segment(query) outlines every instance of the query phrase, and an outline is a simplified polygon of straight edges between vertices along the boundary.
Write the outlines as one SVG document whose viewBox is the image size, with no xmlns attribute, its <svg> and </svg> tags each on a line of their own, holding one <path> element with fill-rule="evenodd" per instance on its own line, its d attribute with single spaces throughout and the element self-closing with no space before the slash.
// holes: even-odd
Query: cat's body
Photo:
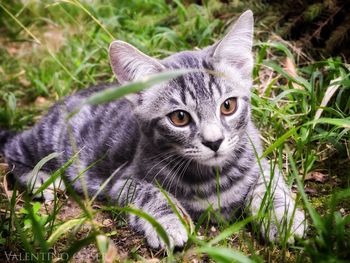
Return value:
<svg viewBox="0 0 350 263">
<path fill-rule="evenodd" d="M 119 41 L 112 43 L 110 50 L 111 65 L 122 83 L 139 78 L 143 75 L 174 69 L 193 68 L 203 70 L 181 76 L 165 84 L 157 85 L 149 90 L 123 99 L 105 104 L 85 106 L 67 122 L 67 114 L 76 109 L 86 97 L 97 91 L 109 88 L 108 85 L 93 87 L 69 97 L 54 106 L 45 118 L 30 131 L 26 131 L 8 140 L 4 147 L 5 158 L 14 168 L 13 173 L 23 185 L 27 184 L 35 164 L 50 153 L 57 152 L 62 155 L 48 162 L 39 173 L 39 179 L 35 188 L 48 178 L 49 174 L 60 167 L 79 150 L 79 161 L 68 168 L 66 175 L 77 191 L 82 192 L 82 180 L 74 180 L 78 174 L 92 163 L 97 163 L 83 174 L 90 196 L 95 194 L 103 183 L 113 174 L 112 179 L 100 193 L 100 197 L 122 205 L 131 203 L 157 219 L 168 233 L 173 245 L 182 246 L 187 240 L 187 232 L 156 183 L 166 190 L 181 214 L 195 219 L 211 205 L 213 209 L 219 210 L 226 219 L 231 219 L 237 211 L 249 206 L 252 214 L 257 214 L 270 179 L 270 169 L 266 160 L 262 160 L 260 168 L 256 157 L 262 153 L 258 132 L 251 121 L 250 114 L 251 59 L 252 13 L 246 12 L 223 40 L 217 44 L 201 51 L 181 52 L 160 61 L 148 57 L 126 43 Z M 278 240 L 277 224 L 285 217 L 290 221 L 295 205 L 285 184 L 279 173 L 275 173 L 271 187 L 275 195 L 273 203 L 276 219 L 266 234 L 270 240 Z M 135 216 L 130 216 L 130 223 L 135 229 L 144 233 L 151 247 L 163 246 L 162 242 L 149 224 Z M 301 236 L 304 231 L 304 214 L 297 209 L 291 232 Z M 227 51 L 226 42 L 233 42 L 243 47 Z M 223 72 L 226 77 L 218 77 L 204 70 Z M 218 192 L 217 175 L 219 175 L 219 195 Z M 46 199 L 52 198 L 48 192 Z"/>
</svg>

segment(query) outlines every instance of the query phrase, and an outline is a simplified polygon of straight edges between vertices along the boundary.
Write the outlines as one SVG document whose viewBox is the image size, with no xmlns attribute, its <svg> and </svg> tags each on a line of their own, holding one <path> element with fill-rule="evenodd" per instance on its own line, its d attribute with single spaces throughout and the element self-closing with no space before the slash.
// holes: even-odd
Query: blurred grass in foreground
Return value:
<svg viewBox="0 0 350 263">
<path fill-rule="evenodd" d="M 296 197 L 305 209 L 310 220 L 308 239 L 288 248 L 285 243 L 280 246 L 272 244 L 264 244 L 254 226 L 242 229 L 248 222 L 239 220 L 233 224 L 224 221 L 212 229 L 208 219 L 214 215 L 211 209 L 197 223 L 189 245 L 184 251 L 166 256 L 152 251 L 141 250 L 142 242 L 133 247 L 128 247 L 127 256 L 121 254 L 117 245 L 119 227 L 125 225 L 120 208 L 100 205 L 96 208 L 87 200 L 81 200 L 67 182 L 67 193 L 81 209 L 77 218 L 62 218 L 61 214 L 68 201 L 62 193 L 50 206 L 34 202 L 29 197 L 7 187 L 7 177 L 2 171 L 0 203 L 0 251 L 43 253 L 57 252 L 53 258 L 59 257 L 59 252 L 72 257 L 78 251 L 95 243 L 102 261 L 109 263 L 111 258 L 134 261 L 154 257 L 167 261 L 202 260 L 207 255 L 217 262 L 261 262 L 266 261 L 285 262 L 340 262 L 350 258 L 350 204 L 349 200 L 350 174 L 349 152 L 350 144 L 350 88 L 349 65 L 339 57 L 330 57 L 316 62 L 290 43 L 267 32 L 258 20 L 256 27 L 257 36 L 255 48 L 256 65 L 254 72 L 253 116 L 262 133 L 267 156 L 283 171 L 289 185 L 300 193 Z M 146 53 L 160 58 L 177 51 L 207 46 L 220 38 L 227 27 L 241 11 L 249 7 L 259 9 L 253 2 L 242 4 L 225 4 L 219 1 L 205 1 L 200 5 L 177 1 L 118 1 L 114 3 L 106 1 L 67 1 L 0 1 L 0 44 L 0 125 L 18 130 L 31 126 L 53 102 L 80 89 L 102 81 L 109 82 L 114 78 L 107 59 L 107 47 L 114 38 L 124 40 L 134 45 Z M 106 213 L 114 218 L 114 230 L 106 231 L 99 219 L 99 213 Z M 317 171 L 329 179 L 316 181 L 312 176 Z M 59 177 L 70 163 L 55 174 Z M 129 210 L 124 212 L 139 213 L 143 212 Z"/>
</svg>

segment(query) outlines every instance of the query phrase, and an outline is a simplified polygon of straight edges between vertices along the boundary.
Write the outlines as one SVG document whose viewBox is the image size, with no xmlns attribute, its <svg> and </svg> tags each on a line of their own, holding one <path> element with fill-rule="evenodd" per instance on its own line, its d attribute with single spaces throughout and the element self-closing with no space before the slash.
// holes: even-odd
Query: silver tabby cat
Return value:
<svg viewBox="0 0 350 263">
<path fill-rule="evenodd" d="M 279 229 L 282 222 L 289 222 L 293 235 L 302 236 L 305 230 L 305 214 L 296 208 L 290 192 L 279 172 L 271 173 L 269 163 L 262 159 L 260 168 L 256 156 L 263 154 L 259 134 L 251 120 L 250 97 L 252 82 L 251 74 L 253 66 L 252 48 L 253 28 L 253 13 L 247 10 L 233 26 L 227 35 L 219 42 L 202 50 L 180 52 L 161 60 L 149 57 L 124 41 L 114 41 L 110 46 L 109 55 L 112 68 L 121 84 L 140 79 L 145 76 L 174 69 L 197 69 L 201 71 L 192 72 L 123 99 L 100 105 L 84 106 L 80 112 L 67 121 L 67 114 L 76 108 L 85 98 L 98 91 L 108 89 L 112 85 L 99 85 L 77 93 L 56 104 L 42 120 L 30 130 L 11 136 L 7 131 L 0 132 L 0 140 L 6 161 L 13 167 L 13 173 L 22 186 L 31 183 L 33 168 L 38 161 L 53 152 L 61 153 L 58 157 L 46 163 L 38 174 L 33 189 L 38 189 L 54 170 L 59 168 L 79 150 L 79 161 L 68 168 L 65 175 L 72 183 L 76 191 L 82 192 L 82 180 L 74 180 L 80 171 L 97 161 L 84 175 L 89 194 L 93 196 L 107 179 L 114 174 L 107 186 L 102 189 L 100 197 L 122 206 L 130 203 L 156 218 L 168 233 L 172 246 L 183 246 L 188 238 L 188 232 L 172 209 L 164 194 L 159 189 L 160 184 L 182 215 L 194 220 L 210 206 L 215 210 L 219 210 L 224 218 L 229 220 L 240 210 L 249 211 L 254 217 L 259 211 L 268 185 L 273 193 L 272 206 L 273 216 L 269 217 L 270 228 L 261 224 L 262 234 L 271 241 L 279 241 L 281 236 Z M 134 229 L 143 233 L 149 245 L 154 248 L 160 248 L 165 246 L 151 225 L 138 217 L 129 215 L 129 223 Z M 46 189 L 43 196 L 47 200 L 53 199 L 53 193 Z M 217 188 L 217 171 L 219 175 L 220 201 L 219 205 Z M 58 181 L 54 187 L 64 187 Z"/>
</svg>

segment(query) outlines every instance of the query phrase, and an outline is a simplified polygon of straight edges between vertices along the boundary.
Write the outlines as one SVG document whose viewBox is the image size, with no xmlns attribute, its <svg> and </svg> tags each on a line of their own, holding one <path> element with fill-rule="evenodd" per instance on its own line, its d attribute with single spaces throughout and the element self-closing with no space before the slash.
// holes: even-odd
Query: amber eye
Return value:
<svg viewBox="0 0 350 263">
<path fill-rule="evenodd" d="M 169 114 L 168 116 L 173 124 L 176 126 L 181 127 L 185 126 L 189 123 L 191 119 L 190 114 L 186 112 L 181 110 L 177 110 Z"/>
<path fill-rule="evenodd" d="M 229 98 L 223 102 L 220 108 L 222 114 L 225 115 L 230 115 L 234 113 L 236 111 L 237 107 L 237 99 L 233 97 Z"/>
</svg>

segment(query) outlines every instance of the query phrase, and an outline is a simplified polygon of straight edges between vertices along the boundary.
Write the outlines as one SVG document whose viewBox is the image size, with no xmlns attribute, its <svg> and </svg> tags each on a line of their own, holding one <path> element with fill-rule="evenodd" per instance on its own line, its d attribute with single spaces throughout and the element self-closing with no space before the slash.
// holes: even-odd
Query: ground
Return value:
<svg viewBox="0 0 350 263">
<path fill-rule="evenodd" d="M 119 213 L 107 212 L 103 203 L 94 202 L 92 206 L 94 215 L 93 220 L 101 232 L 107 234 L 113 243 L 114 252 L 119 262 L 130 261 L 155 263 L 161 261 L 166 255 L 166 251 L 162 250 L 153 250 L 148 247 L 143 237 L 128 227 L 124 216 Z M 331 176 L 320 172 L 316 172 L 308 177 L 305 184 L 305 190 L 312 204 L 320 214 L 324 214 L 326 201 L 329 199 L 331 193 L 335 191 L 344 184 L 343 180 L 348 180 L 348 174 L 340 174 L 340 176 Z M 89 222 L 82 225 L 77 229 L 66 232 L 52 248 L 53 256 L 54 261 L 65 257 L 65 254 L 71 243 L 77 240 L 82 240 L 90 235 L 94 231 L 92 226 Z M 84 213 L 80 206 L 72 198 L 65 194 L 61 193 L 57 205 L 61 207 L 56 217 L 57 223 L 61 222 L 63 223 L 73 219 L 80 218 Z M 95 243 L 92 243 L 82 247 L 72 258 L 74 262 L 97 262 L 101 257 Z M 242 242 L 242 235 L 247 239 L 253 240 L 251 230 L 249 227 L 236 234 L 232 235 L 227 241 L 230 247 L 251 254 L 247 243 Z M 175 256 L 179 262 L 212 262 L 211 259 L 204 255 L 200 256 L 195 254 L 192 250 L 196 246 L 190 245 L 183 251 L 179 250 Z M 9 173 L 9 169 L 6 163 L 2 162 L 0 165 L 0 194 L 9 201 L 12 196 L 11 184 L 8 183 Z M 266 244 L 263 240 L 252 242 L 256 254 L 266 257 L 273 261 L 277 260 L 281 255 L 279 248 L 275 247 L 266 254 Z M 200 228 L 197 234 L 202 239 L 209 240 L 218 235 L 220 232 L 218 225 L 209 224 L 208 226 Z M 41 203 L 39 212 L 41 216 L 46 215 L 50 215 L 54 209 L 54 202 Z M 295 262 L 298 257 L 299 249 L 292 248 L 286 251 L 284 258 L 285 262 Z M 350 200 L 341 203 L 336 209 L 344 216 L 350 214 Z M 7 244 L 1 254 L 6 253 L 18 253 L 22 248 Z M 15 210 L 20 212 L 24 206 L 22 197 L 17 196 Z M 311 236 L 314 234 L 312 228 L 307 235 Z M 340 163 L 349 167 L 350 163 Z M 346 169 L 340 171 L 346 171 Z"/>
<path fill-rule="evenodd" d="M 350 67 L 348 63 L 348 20 L 346 16 L 349 5 L 344 1 L 316 1 L 312 4 L 290 1 L 262 1 L 190 1 L 93 1 L 25 1 L 15 0 L 10 2 L 0 1 L 0 127 L 17 131 L 30 128 L 45 114 L 50 106 L 63 97 L 97 83 L 114 81 L 107 57 L 108 44 L 114 39 L 121 39 L 134 45 L 147 54 L 160 58 L 181 50 L 201 48 L 213 43 L 222 37 L 232 21 L 245 9 L 252 8 L 256 21 L 254 54 L 255 58 L 254 81 L 252 97 L 253 117 L 260 130 L 266 156 L 277 164 L 294 193 L 299 205 L 305 209 L 310 225 L 307 238 L 291 246 L 264 243 L 252 224 L 232 231 L 234 222 L 217 225 L 202 223 L 191 244 L 183 250 L 175 252 L 175 256 L 149 249 L 141 236 L 129 229 L 119 211 L 100 203 L 92 203 L 68 193 L 61 193 L 55 202 L 48 204 L 32 200 L 20 191 L 13 191 L 7 165 L 0 160 L 0 254 L 3 260 L 6 253 L 24 254 L 53 253 L 54 262 L 60 253 L 68 253 L 76 262 L 117 261 L 237 262 L 316 262 L 347 261 L 350 257 L 350 102 Z M 229 230 L 229 235 L 215 243 L 211 243 L 214 237 Z M 79 218 L 86 218 L 85 223 L 78 222 Z"/>
</svg>

